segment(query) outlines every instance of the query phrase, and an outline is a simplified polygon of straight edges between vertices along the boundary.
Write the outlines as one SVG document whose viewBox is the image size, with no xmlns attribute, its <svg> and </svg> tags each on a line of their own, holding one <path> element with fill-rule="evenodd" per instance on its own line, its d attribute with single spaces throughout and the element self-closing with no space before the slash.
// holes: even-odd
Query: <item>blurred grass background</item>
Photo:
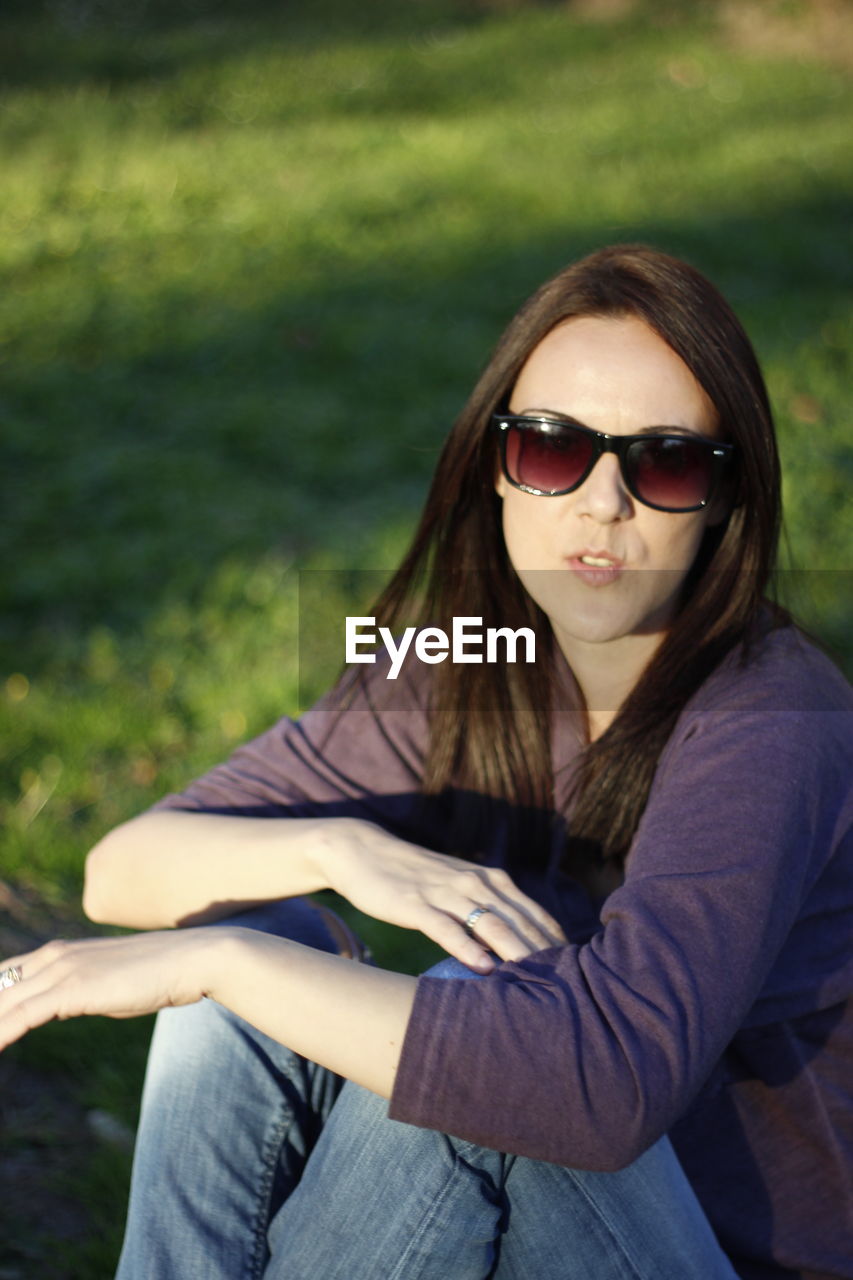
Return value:
<svg viewBox="0 0 853 1280">
<path fill-rule="evenodd" d="M 853 25 L 843 0 L 694 5 L 672 1 L 361 0 L 226 3 L 222 1 L 6 0 L 0 20 L 0 271 L 0 673 L 0 879 L 78 924 L 83 854 L 110 827 L 183 783 L 300 702 L 297 599 L 299 571 L 390 568 L 405 545 L 442 440 L 504 324 L 535 285 L 574 257 L 607 241 L 641 239 L 690 258 L 721 286 L 754 336 L 779 417 L 788 517 L 788 560 L 810 622 L 851 671 L 850 613 L 851 149 Z M 73 1188 L 85 1229 L 61 1248 L 49 1222 L 36 1234 L 7 1226 L 0 1262 L 8 1275 L 95 1280 L 112 1274 L 123 1219 L 128 1157 L 97 1147 L 79 1169 Z M 71 1083 L 76 1099 L 134 1123 L 149 1024 L 98 1021 L 45 1028 L 8 1053 L 15 1066 Z M 381 928 L 370 937 L 383 962 L 417 969 L 427 952 Z"/>
</svg>

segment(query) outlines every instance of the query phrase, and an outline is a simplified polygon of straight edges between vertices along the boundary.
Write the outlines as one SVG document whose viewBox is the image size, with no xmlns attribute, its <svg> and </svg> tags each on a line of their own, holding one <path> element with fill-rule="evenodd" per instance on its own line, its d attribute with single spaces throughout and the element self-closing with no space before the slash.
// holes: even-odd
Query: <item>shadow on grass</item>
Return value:
<svg viewBox="0 0 853 1280">
<path fill-rule="evenodd" d="M 309 53 L 330 45 L 371 43 L 400 38 L 422 43 L 424 49 L 509 12 L 502 0 L 430 0 L 409 6 L 383 0 L 354 5 L 347 0 L 315 0 L 311 3 L 282 4 L 279 0 L 243 0 L 239 7 L 222 0 L 142 0 L 130 7 L 119 0 L 43 0 L 36 4 L 7 0 L 0 23 L 0 75 L 7 86 L 72 87 L 79 84 L 126 85 L 162 82 L 201 69 L 206 75 L 235 58 L 277 51 Z M 399 111 L 402 82 L 371 102 L 369 110 Z M 546 10 L 560 8 L 556 0 L 528 0 L 512 9 Z M 449 86 L 452 98 L 459 101 L 473 88 L 469 82 Z M 597 45 L 606 37 L 606 29 L 599 38 L 595 23 L 589 29 L 589 39 Z M 502 79 L 492 79 L 490 92 L 494 97 L 502 93 Z"/>
<path fill-rule="evenodd" d="M 442 440 L 499 333 L 517 306 L 541 280 L 581 253 L 606 241 L 640 239 L 683 254 L 715 279 L 743 316 L 763 358 L 784 366 L 793 350 L 820 334 L 824 357 L 840 370 L 849 356 L 837 338 L 852 284 L 848 192 L 815 177 L 802 193 L 779 182 L 742 217 L 709 207 L 690 221 L 647 220 L 583 226 L 530 238 L 509 219 L 496 235 L 486 219 L 478 240 L 452 242 L 415 261 L 384 252 L 370 269 L 318 262 L 317 285 L 299 288 L 286 281 L 260 305 L 241 304 L 229 280 L 223 288 L 169 287 L 145 302 L 118 287 L 93 256 L 85 311 L 33 359 L 8 348 L 0 387 L 2 496 L 0 614 L 0 662 L 31 677 L 86 648 L 93 629 L 108 626 L 121 641 L 137 635 L 174 603 L 196 610 L 225 565 L 245 567 L 272 556 L 277 563 L 370 566 L 388 532 L 413 524 Z M 116 89 L 176 82 L 176 104 L 166 126 L 191 131 L 215 118 L 209 87 L 233 59 L 279 49 L 310 55 L 335 41 L 352 45 L 403 37 L 425 52 L 513 6 L 479 0 L 410 4 L 324 0 L 314 4 L 151 2 L 128 6 L 119 0 L 16 0 L 0 17 L 0 70 L 7 86 Z M 513 92 L 512 76 L 531 78 L 554 61 L 551 43 L 539 34 L 516 70 L 509 41 L 503 64 L 435 82 L 399 68 L 358 95 L 342 93 L 325 104 L 310 83 L 299 87 L 313 115 L 342 118 L 457 115 Z M 132 1121 L 144 1053 L 144 1027 L 101 1023 L 44 1029 L 15 1050 L 18 1071 L 44 1071 L 48 1094 L 56 1080 L 92 1082 L 93 1098 L 73 1097 L 76 1108 L 99 1104 Z M 851 480 L 850 456 L 837 425 L 821 420 L 817 388 L 801 386 L 800 417 L 783 404 L 783 449 L 795 489 L 817 475 L 822 489 L 801 499 L 813 546 L 839 548 Z M 91 1213 L 73 1280 L 109 1274 L 123 1208 L 124 1157 L 108 1153 L 87 1169 L 77 1197 Z M 72 812 L 20 835 L 27 876 L 50 837 L 79 876 L 73 824 L 95 803 L 87 790 Z M 150 801 L 152 782 L 143 729 L 113 703 L 138 778 L 120 816 L 105 806 L 97 821 L 105 826 Z M 428 219 L 442 240 L 441 197 L 425 179 L 419 207 L 359 212 L 375 231 L 385 217 L 393 243 L 394 218 Z M 60 749 L 29 726 L 20 757 L 34 768 L 17 806 L 40 803 L 36 771 Z M 651 6 L 641 4 L 631 20 L 610 28 L 579 27 L 572 56 L 615 46 Z M 21 1137 L 38 1167 L 63 1173 L 56 1132 L 47 1133 L 41 1147 L 30 1129 Z M 120 755 L 113 740 L 95 745 L 91 724 L 74 724 L 86 765 Z M 248 241 L 239 247 L 241 272 L 263 278 L 271 257 Z M 405 969 L 416 951 L 377 932 L 388 962 Z M 108 800 L 121 788 L 118 768 L 96 779 Z M 39 1276 L 58 1276 L 45 1230 Z M 630 120 L 610 148 L 614 165 L 630 142 Z M 51 1219 L 36 1191 L 33 1231 Z M 820 114 L 814 97 L 796 106 L 801 121 Z M 63 889 L 58 870 L 45 867 L 40 883 Z M 222 632 L 232 619 L 222 606 L 210 626 Z M 695 5 L 666 8 L 694 20 Z M 85 688 L 91 701 L 102 694 L 95 681 Z M 202 84 L 178 83 L 189 72 Z"/>
<path fill-rule="evenodd" d="M 145 341 L 115 342 L 138 322 L 131 303 L 117 292 L 50 359 L 35 367 L 8 361 L 0 400 L 4 421 L 0 453 L 3 481 L 1 641 L 7 669 L 34 672 L 77 644 L 96 624 L 133 633 L 170 601 L 193 604 L 224 560 L 251 562 L 272 552 L 285 563 L 305 564 L 322 552 L 332 564 L 360 566 L 384 528 L 413 525 L 441 444 L 494 341 L 518 304 L 542 279 L 584 251 L 608 240 L 644 240 L 683 255 L 711 274 L 744 317 L 763 359 L 784 362 L 789 351 L 846 313 L 853 263 L 842 250 L 850 207 L 842 191 L 828 191 L 748 218 L 707 215 L 689 226 L 649 222 L 588 230 L 537 242 L 467 246 L 441 263 L 342 273 L 310 293 L 287 291 L 266 308 L 239 311 L 225 299 L 206 311 L 201 339 L 183 337 L 179 318 L 195 306 L 191 293 L 161 297 L 159 314 L 144 316 Z M 826 474 L 849 475 L 851 457 L 841 434 L 826 430 L 815 455 Z M 821 494 L 812 514 L 818 544 L 822 524 L 838 533 L 844 489 Z M 808 567 L 843 569 L 851 565 L 836 562 Z"/>
</svg>

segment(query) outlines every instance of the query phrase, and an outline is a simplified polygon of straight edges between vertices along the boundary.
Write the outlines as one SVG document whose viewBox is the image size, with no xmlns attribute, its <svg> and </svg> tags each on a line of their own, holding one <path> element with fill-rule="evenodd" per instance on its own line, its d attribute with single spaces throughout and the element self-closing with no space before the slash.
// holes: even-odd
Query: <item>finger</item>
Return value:
<svg viewBox="0 0 853 1280">
<path fill-rule="evenodd" d="M 46 986 L 40 977 L 30 977 L 10 988 L 0 991 L 0 1052 L 30 1031 L 57 1017 L 55 994 L 50 985 Z"/>
<path fill-rule="evenodd" d="M 66 950 L 71 944 L 61 939 L 54 939 L 33 951 L 10 957 L 0 962 L 0 975 L 10 969 L 16 969 L 20 970 L 22 980 L 31 979 L 39 974 L 47 966 L 55 962 Z M 0 999 L 5 991 L 13 988 L 0 988 Z"/>
<path fill-rule="evenodd" d="M 53 1020 L 64 1020 L 89 1014 L 125 1018 L 149 1011 L 147 1000 L 138 1005 L 127 997 L 126 992 L 112 982 L 112 975 L 98 964 L 94 967 L 86 964 L 94 952 L 102 952 L 105 940 L 88 940 L 81 943 L 52 941 L 29 956 L 21 957 L 22 981 L 0 992 L 0 1051 L 31 1030 Z"/>
<path fill-rule="evenodd" d="M 459 921 L 470 937 L 469 921 L 473 924 L 474 936 L 483 940 L 488 948 L 495 951 L 503 959 L 513 959 L 562 944 L 566 940 L 543 930 L 514 903 L 500 898 L 482 886 L 479 898 L 473 901 L 445 891 L 438 896 L 433 904 Z M 499 925 L 487 923 L 486 914 L 476 916 L 477 910 L 490 914 L 500 921 Z M 472 912 L 476 920 L 471 921 Z"/>
<path fill-rule="evenodd" d="M 531 940 L 519 931 L 515 923 L 504 918 L 499 909 L 491 908 L 476 920 L 473 936 L 503 961 L 517 961 L 553 945 L 538 938 Z"/>
<path fill-rule="evenodd" d="M 21 1038 L 29 1031 L 52 1019 L 55 1015 L 48 1011 L 47 1005 L 42 1011 L 39 1002 L 28 1001 L 0 1015 L 0 1053 Z"/>
<path fill-rule="evenodd" d="M 0 961 L 0 979 L 8 972 L 12 970 L 22 971 L 24 963 L 30 957 L 26 954 L 15 956 Z M 7 988 L 0 988 L 2 990 Z"/>
<path fill-rule="evenodd" d="M 518 889 L 508 873 L 501 868 L 479 867 L 468 866 L 441 887 L 441 899 L 434 899 L 435 903 L 464 921 L 470 908 L 461 909 L 467 900 L 473 906 L 484 906 L 498 910 L 503 917 L 514 925 L 519 937 L 534 950 L 560 945 L 566 941 L 560 925 L 545 909 Z"/>
<path fill-rule="evenodd" d="M 534 928 L 536 935 L 542 938 L 546 945 L 558 945 L 566 941 L 562 928 L 555 918 L 538 903 L 519 890 L 508 874 L 502 869 L 496 868 L 487 870 L 487 882 L 496 896 L 496 903 L 504 914 L 508 914 L 512 919 L 525 922 Z"/>
<path fill-rule="evenodd" d="M 494 958 L 489 954 L 488 948 L 474 937 L 467 934 L 462 923 L 443 911 L 430 909 L 418 926 L 423 933 L 439 945 L 442 949 L 468 967 L 485 974 L 491 972 L 495 966 Z"/>
<path fill-rule="evenodd" d="M 563 944 L 565 940 L 562 936 L 543 929 L 512 902 L 497 899 L 493 902 L 479 904 L 487 907 L 487 912 L 514 933 L 519 942 L 524 946 L 526 954 L 546 949 Z M 486 924 L 485 916 L 476 922 L 475 933 L 482 934 L 481 926 L 487 927 L 486 938 L 491 939 L 495 927 Z M 500 937 L 504 936 L 503 931 L 499 930 Z"/>
<path fill-rule="evenodd" d="M 19 983 L 22 978 L 22 970 L 20 965 L 11 964 L 5 967 L 0 966 L 0 991 L 8 989 Z"/>
<path fill-rule="evenodd" d="M 0 1002 L 0 1053 L 5 1049 L 31 1031 L 54 1020 L 63 1020 L 80 1015 L 88 1010 L 69 1003 L 61 989 L 50 983 L 45 984 L 38 978 L 30 981 L 27 987 L 23 982 L 15 988 L 16 996 L 14 1002 Z"/>
<path fill-rule="evenodd" d="M 21 973 L 21 980 L 12 986 L 0 991 L 0 1018 L 10 1015 L 35 1000 L 51 995 L 56 1011 L 52 1016 L 63 1018 L 73 1017 L 89 1011 L 85 1006 L 84 994 L 93 988 L 91 973 L 87 982 L 85 961 L 103 950 L 112 940 L 90 939 L 76 942 L 57 939 L 50 941 L 35 951 L 9 960 L 6 966 L 17 966 Z"/>
<path fill-rule="evenodd" d="M 538 940 L 531 942 L 524 938 L 512 923 L 503 918 L 495 908 L 488 908 L 477 920 L 472 933 L 467 929 L 465 920 L 439 911 L 421 925 L 421 929 L 449 953 L 471 968 L 483 973 L 491 972 L 494 967 L 494 955 L 502 960 L 517 961 L 553 945 Z"/>
</svg>

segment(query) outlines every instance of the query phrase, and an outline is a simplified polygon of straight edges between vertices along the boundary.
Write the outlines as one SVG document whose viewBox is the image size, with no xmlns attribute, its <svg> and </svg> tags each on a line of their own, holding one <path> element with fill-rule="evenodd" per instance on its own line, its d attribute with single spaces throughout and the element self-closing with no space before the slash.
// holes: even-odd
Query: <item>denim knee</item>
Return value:
<svg viewBox="0 0 853 1280">
<path fill-rule="evenodd" d="M 425 976 L 433 978 L 462 979 L 478 979 L 487 976 L 469 968 L 456 958 L 448 955 L 425 972 Z"/>
<path fill-rule="evenodd" d="M 242 1051 L 242 1041 L 236 1017 L 212 999 L 204 998 L 197 1003 L 163 1009 L 157 1015 L 149 1052 L 145 1087 L 148 1094 L 157 1089 L 168 1079 L 171 1088 L 178 1080 L 195 1081 L 212 1074 L 218 1075 L 228 1069 L 228 1058 Z"/>
</svg>

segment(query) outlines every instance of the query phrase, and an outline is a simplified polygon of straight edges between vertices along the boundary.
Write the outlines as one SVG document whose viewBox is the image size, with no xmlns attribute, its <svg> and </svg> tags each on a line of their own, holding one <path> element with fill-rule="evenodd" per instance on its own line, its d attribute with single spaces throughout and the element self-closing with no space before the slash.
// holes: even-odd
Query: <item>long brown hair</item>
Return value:
<svg viewBox="0 0 853 1280">
<path fill-rule="evenodd" d="M 495 492 L 496 450 L 490 415 L 504 407 L 531 351 L 559 323 L 577 316 L 637 316 L 659 334 L 686 364 L 716 407 L 723 436 L 737 446 L 737 464 L 728 517 L 707 531 L 671 629 L 605 734 L 584 749 L 574 776 L 567 863 L 581 877 L 604 858 L 620 868 L 647 800 L 658 758 L 685 704 L 730 648 L 757 635 L 768 580 L 774 565 L 780 522 L 780 473 L 772 415 L 764 382 L 752 345 L 729 305 L 704 276 L 684 262 L 644 245 L 615 245 L 591 254 L 550 279 L 523 305 L 509 325 L 444 445 L 418 528 L 402 564 L 374 608 L 378 623 L 394 629 L 403 621 L 437 625 L 450 632 L 454 615 L 482 616 L 485 626 L 533 627 L 537 636 L 537 663 L 460 666 L 447 661 L 434 669 L 431 729 L 423 789 L 434 796 L 453 787 L 526 815 L 521 861 L 540 861 L 549 843 L 549 814 L 568 805 L 568 797 L 555 797 L 551 750 L 551 713 L 556 669 L 550 623 L 522 586 L 509 561 L 503 542 L 499 499 Z M 779 610 L 772 617 L 777 624 L 788 620 Z"/>
</svg>

